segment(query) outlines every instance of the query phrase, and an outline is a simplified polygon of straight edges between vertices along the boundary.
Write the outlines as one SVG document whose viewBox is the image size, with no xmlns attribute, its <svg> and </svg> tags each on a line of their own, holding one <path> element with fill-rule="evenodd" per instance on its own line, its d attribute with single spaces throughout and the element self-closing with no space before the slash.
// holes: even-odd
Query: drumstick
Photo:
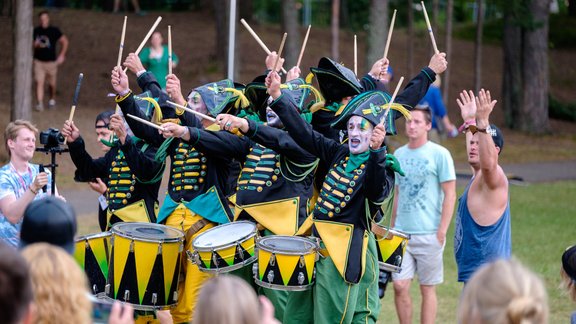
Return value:
<svg viewBox="0 0 576 324">
<path fill-rule="evenodd" d="M 126 114 L 126 116 L 131 118 L 137 121 L 152 127 L 164 132 L 164 128 L 153 123 L 144 119 L 138 117 L 130 114 Z"/>
<path fill-rule="evenodd" d="M 357 77 L 357 35 L 354 35 L 354 73 Z"/>
<path fill-rule="evenodd" d="M 172 42 L 171 31 L 171 27 L 172 26 L 168 25 L 168 66 L 168 74 L 172 74 Z"/>
<path fill-rule="evenodd" d="M 267 54 L 270 54 L 271 52 L 268 48 L 255 32 L 244 19 L 240 19 L 241 22 L 261 47 Z M 283 67 L 282 70 L 285 73 L 287 73 L 285 69 Z"/>
<path fill-rule="evenodd" d="M 117 62 L 117 66 L 121 66 L 122 61 L 122 57 L 124 45 L 126 29 L 127 21 L 127 16 L 125 16 L 124 19 L 120 44 L 118 58 Z"/>
<path fill-rule="evenodd" d="M 284 33 L 283 36 L 278 52 L 278 54 L 274 65 L 272 71 L 276 72 L 277 66 L 279 61 L 284 47 L 285 41 L 287 37 L 287 33 Z"/>
<path fill-rule="evenodd" d="M 397 10 L 395 9 L 393 14 L 389 29 L 388 33 L 388 37 L 386 43 L 384 52 L 383 59 L 386 59 L 388 54 L 389 47 L 391 40 L 392 35 L 394 27 L 396 14 Z"/>
<path fill-rule="evenodd" d="M 307 32 L 305 36 L 301 50 L 298 58 L 296 66 L 299 67 L 305 50 L 307 43 L 311 27 L 311 25 L 308 26 Z"/>
<path fill-rule="evenodd" d="M 80 73 L 78 79 L 73 98 L 73 102 L 71 108 L 69 117 L 68 121 L 72 122 L 77 104 L 82 81 L 83 79 L 83 73 Z M 68 142 L 67 141 L 67 138 L 66 136 L 64 143 Z"/>
<path fill-rule="evenodd" d="M 147 42 L 150 37 L 162 19 L 162 18 L 163 17 L 159 16 L 139 46 L 135 52 L 135 55 L 138 55 Z M 125 68 L 124 71 L 125 73 L 127 70 L 127 68 Z"/>
<path fill-rule="evenodd" d="M 423 1 L 421 1 L 421 6 L 422 4 L 423 11 L 425 18 L 428 30 L 432 43 L 435 54 L 437 54 L 440 52 L 439 51 L 437 47 L 434 35 L 432 29 L 427 12 Z"/>
<path fill-rule="evenodd" d="M 403 83 L 404 77 L 401 77 L 396 87 L 392 97 L 391 98 L 384 114 L 380 122 L 381 125 L 383 125 L 388 114 L 390 110 L 391 106 L 394 101 L 402 83 Z"/>
<path fill-rule="evenodd" d="M 170 101 L 166 101 L 169 105 L 173 106 L 174 109 L 176 107 L 196 115 L 202 118 L 210 121 L 214 123 L 216 122 L 216 119 L 212 117 L 205 114 L 201 113 L 189 108 L 175 103 Z"/>
</svg>

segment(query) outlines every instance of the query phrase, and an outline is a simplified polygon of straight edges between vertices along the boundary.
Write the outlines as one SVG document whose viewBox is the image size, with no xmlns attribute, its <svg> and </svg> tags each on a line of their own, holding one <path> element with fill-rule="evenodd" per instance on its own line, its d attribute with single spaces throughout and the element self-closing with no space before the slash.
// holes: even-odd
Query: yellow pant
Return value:
<svg viewBox="0 0 576 324">
<path fill-rule="evenodd" d="M 174 323 L 189 323 L 192 319 L 197 297 L 204 282 L 209 279 L 212 275 L 200 271 L 197 265 L 189 261 L 185 252 L 191 248 L 193 239 L 201 233 L 215 226 L 213 223 L 209 223 L 189 239 L 185 241 L 185 248 L 182 255 L 182 269 L 181 276 L 184 275 L 184 281 L 179 282 L 178 291 L 178 302 L 175 308 L 171 309 L 172 318 Z M 202 217 L 193 213 L 183 205 L 179 205 L 174 211 L 166 220 L 166 225 L 182 230 L 185 234 L 193 224 L 202 219 Z"/>
</svg>

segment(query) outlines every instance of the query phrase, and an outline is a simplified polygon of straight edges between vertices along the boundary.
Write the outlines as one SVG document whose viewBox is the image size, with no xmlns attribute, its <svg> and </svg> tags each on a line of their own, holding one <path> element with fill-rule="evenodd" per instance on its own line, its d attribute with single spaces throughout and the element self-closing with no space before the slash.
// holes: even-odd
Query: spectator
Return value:
<svg viewBox="0 0 576 324">
<path fill-rule="evenodd" d="M 410 284 L 416 273 L 418 275 L 422 297 L 421 316 L 421 323 L 435 323 L 437 308 L 436 285 L 443 283 L 443 253 L 446 240 L 446 234 L 453 214 L 456 197 L 456 178 L 453 160 L 448 149 L 428 140 L 428 133 L 431 127 L 431 112 L 428 106 L 417 105 L 411 112 L 413 117 L 406 121 L 406 133 L 409 143 L 396 150 L 394 154 L 405 172 L 405 177 L 396 174 L 396 183 L 392 216 L 392 226 L 401 231 L 411 235 L 403 258 L 401 272 L 392 274 L 395 296 L 395 306 L 400 323 L 412 323 L 412 302 L 410 294 Z"/>
<path fill-rule="evenodd" d="M 458 313 L 458 323 L 495 324 L 547 324 L 549 311 L 546 290 L 542 280 L 534 273 L 515 260 L 500 260 L 486 264 L 473 274 L 464 289 Z"/>
<path fill-rule="evenodd" d="M 48 83 L 49 95 L 48 108 L 54 108 L 56 104 L 57 78 L 57 72 L 58 66 L 62 64 L 65 60 L 69 42 L 66 36 L 62 33 L 58 27 L 50 26 L 50 18 L 47 11 L 43 11 L 38 14 L 40 25 L 35 28 L 33 32 L 34 62 L 34 73 L 36 84 L 36 90 L 37 102 L 36 110 L 41 111 L 44 109 L 43 98 L 44 100 L 45 83 Z M 57 55 L 56 47 L 58 43 L 61 47 L 60 51 Z"/>
<path fill-rule="evenodd" d="M 0 314 L 2 314 L 2 322 L 8 324 L 23 324 L 34 323 L 33 319 L 34 315 L 32 301 L 33 303 L 33 293 L 28 266 L 26 262 L 16 250 L 0 241 L 0 276 Z"/>
<path fill-rule="evenodd" d="M 169 71 L 169 59 L 168 46 L 163 44 L 163 36 L 159 31 L 155 31 L 152 35 L 150 40 L 151 46 L 149 47 L 145 47 L 139 55 L 139 57 L 145 69 L 153 73 L 161 87 L 164 89 L 166 88 L 166 77 Z M 178 63 L 178 57 L 172 52 L 172 68 L 176 67 Z"/>
<path fill-rule="evenodd" d="M 426 94 L 419 104 L 422 105 L 427 105 L 431 108 L 432 114 L 432 128 L 429 132 L 429 139 L 439 144 L 443 136 L 447 136 L 451 138 L 458 136 L 458 129 L 450 120 L 447 113 L 447 110 L 444 104 L 440 90 L 441 83 L 441 79 L 437 78 L 429 88 Z"/>
<path fill-rule="evenodd" d="M 463 91 L 457 100 L 464 123 L 461 128 L 466 130 L 466 146 L 468 161 L 473 170 L 473 176 L 459 200 L 459 205 L 456 216 L 455 238 L 454 245 L 455 256 L 458 269 L 458 281 L 465 283 L 470 277 L 482 264 L 501 258 L 509 258 L 511 254 L 511 228 L 508 180 L 503 170 L 498 163 L 498 158 L 504 143 L 501 131 L 496 126 L 489 124 L 489 117 L 496 103 L 491 100 L 490 92 L 482 89 L 475 99 L 473 91 Z"/>
<path fill-rule="evenodd" d="M 221 275 L 209 279 L 201 288 L 197 302 L 192 324 L 210 324 L 215 323 L 238 324 L 280 324 L 274 317 L 274 310 L 272 305 L 266 297 L 262 296 L 258 298 L 253 289 L 243 280 L 237 277 L 228 275 Z M 222 308 L 221 305 L 228 305 Z"/>
<path fill-rule="evenodd" d="M 34 301 L 36 309 L 35 323 L 41 324 L 46 323 L 91 323 L 92 305 L 89 296 L 88 281 L 83 271 L 69 254 L 61 248 L 45 243 L 37 243 L 28 246 L 22 250 L 22 255 L 27 261 L 29 266 L 34 294 Z"/>
<path fill-rule="evenodd" d="M 562 285 L 566 290 L 573 301 L 576 302 L 576 244 L 566 249 L 562 256 L 562 264 L 561 271 Z M 576 311 L 571 314 L 571 324 L 576 324 Z"/>
<path fill-rule="evenodd" d="M 41 200 L 36 200 L 29 204 L 24 213 L 20 237 L 20 247 L 24 248 L 28 245 L 42 242 L 51 244 L 62 248 L 70 254 L 74 254 L 75 243 L 74 238 L 76 234 L 77 227 L 76 214 L 70 205 L 61 199 L 54 197 L 48 197 Z"/>
<path fill-rule="evenodd" d="M 137 15 L 142 15 L 146 14 L 141 10 L 138 0 L 131 0 L 132 5 L 134 9 L 134 13 Z M 121 0 L 114 0 L 114 2 L 113 13 L 117 13 L 119 12 L 120 4 Z M 125 0 L 122 0 L 123 8 L 127 8 L 127 5 Z"/>
<path fill-rule="evenodd" d="M 35 151 L 36 136 L 39 131 L 29 121 L 17 120 L 9 123 L 6 127 L 4 135 L 6 148 L 11 161 L 0 169 L 0 239 L 16 248 L 18 246 L 20 230 L 24 211 L 29 203 L 36 199 L 43 197 L 46 193 L 41 190 L 43 187 L 50 188 L 51 179 L 48 172 L 40 172 L 40 166 L 30 163 Z"/>
</svg>

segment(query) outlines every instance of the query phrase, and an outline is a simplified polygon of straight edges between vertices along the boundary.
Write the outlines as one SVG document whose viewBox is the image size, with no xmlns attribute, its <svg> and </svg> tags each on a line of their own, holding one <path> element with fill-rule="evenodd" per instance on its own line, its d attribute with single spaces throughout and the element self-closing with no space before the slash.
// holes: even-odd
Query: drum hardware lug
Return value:
<svg viewBox="0 0 576 324">
<path fill-rule="evenodd" d="M 174 291 L 173 296 L 173 301 L 177 302 L 178 300 L 178 292 L 176 291 Z"/>
<path fill-rule="evenodd" d="M 111 286 L 110 284 L 106 284 L 105 287 L 105 294 L 108 295 L 110 294 L 110 290 Z"/>
<path fill-rule="evenodd" d="M 218 261 L 216 257 L 216 254 L 213 250 L 212 253 L 212 260 L 217 269 L 219 268 L 218 265 Z"/>
<path fill-rule="evenodd" d="M 252 267 L 252 270 L 254 278 L 258 279 L 258 264 L 256 263 L 254 263 Z"/>
<path fill-rule="evenodd" d="M 272 283 L 274 279 L 274 271 L 272 270 L 270 270 L 267 275 L 267 279 L 269 283 Z"/>
<path fill-rule="evenodd" d="M 202 263 L 202 262 L 199 256 L 199 253 L 195 251 L 196 252 L 191 253 L 191 254 L 193 258 L 193 259 L 197 265 L 203 264 Z M 188 250 L 187 252 L 189 252 Z"/>
<path fill-rule="evenodd" d="M 92 288 L 94 294 L 96 295 L 98 293 L 98 289 L 96 284 L 94 284 Z"/>
<path fill-rule="evenodd" d="M 129 290 L 125 290 L 124 295 L 124 301 L 127 302 L 130 300 L 130 292 Z"/>
<path fill-rule="evenodd" d="M 180 254 L 183 250 L 183 246 L 184 246 L 182 242 L 181 242 L 179 246 L 179 252 Z"/>
<path fill-rule="evenodd" d="M 160 242 L 158 246 L 158 248 L 157 255 L 161 255 L 162 253 L 162 242 Z"/>
<path fill-rule="evenodd" d="M 129 252 L 133 253 L 134 251 L 134 240 L 132 240 L 130 241 Z"/>
<path fill-rule="evenodd" d="M 305 260 L 303 255 L 300 255 L 299 262 L 299 266 L 300 268 L 304 268 L 305 264 Z"/>
<path fill-rule="evenodd" d="M 237 242 L 236 244 L 238 245 L 236 247 L 237 253 L 242 261 L 244 261 L 244 257 L 243 250 L 240 244 Z"/>
<path fill-rule="evenodd" d="M 311 282 L 315 279 L 316 271 L 315 267 L 313 270 L 312 279 L 309 281 Z"/>
<path fill-rule="evenodd" d="M 305 278 L 304 274 L 301 272 L 299 272 L 298 275 L 297 279 L 299 284 L 299 285 L 303 285 Z"/>
<path fill-rule="evenodd" d="M 152 293 L 152 296 L 151 301 L 153 305 L 156 305 L 157 301 L 157 293 Z"/>
<path fill-rule="evenodd" d="M 272 254 L 270 258 L 269 263 L 271 266 L 275 266 L 275 262 L 276 264 L 275 260 L 276 258 L 275 254 Z"/>
<path fill-rule="evenodd" d="M 89 241 L 86 239 L 85 242 L 85 248 L 86 250 L 90 249 Z"/>
</svg>

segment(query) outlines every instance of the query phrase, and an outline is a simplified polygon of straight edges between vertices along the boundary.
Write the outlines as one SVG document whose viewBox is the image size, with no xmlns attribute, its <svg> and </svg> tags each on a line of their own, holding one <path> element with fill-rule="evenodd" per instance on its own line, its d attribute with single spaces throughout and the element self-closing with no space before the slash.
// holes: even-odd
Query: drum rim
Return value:
<svg viewBox="0 0 576 324">
<path fill-rule="evenodd" d="M 114 236 L 118 236 L 124 238 L 141 242 L 164 243 L 166 242 L 171 243 L 184 241 L 184 233 L 180 230 L 176 228 L 170 226 L 159 224 L 154 223 L 136 222 L 120 222 L 113 225 L 109 232 Z M 117 229 L 125 226 L 129 226 L 133 227 L 138 225 L 145 225 L 157 228 L 166 228 L 178 234 L 178 237 L 164 238 L 154 239 L 135 236 L 130 235 L 124 232 L 121 232 Z"/>
<path fill-rule="evenodd" d="M 386 231 L 388 231 L 395 236 L 397 236 L 409 240 L 411 235 L 410 234 L 393 228 L 391 230 L 389 227 L 374 223 L 376 225 Z"/>
<path fill-rule="evenodd" d="M 109 231 L 105 231 L 103 232 L 97 233 L 80 236 L 75 239 L 75 243 L 77 243 L 91 239 L 99 238 L 110 237 L 112 233 Z"/>
<path fill-rule="evenodd" d="M 192 242 L 192 247 L 191 247 L 193 251 L 206 252 L 211 252 L 216 250 L 220 250 L 235 246 L 248 240 L 256 236 L 258 232 L 257 227 L 253 222 L 247 221 L 236 221 L 238 222 L 233 222 L 220 225 L 209 229 L 199 234 Z M 220 245 L 215 245 L 208 247 L 202 246 L 204 247 L 197 247 L 196 243 L 199 238 L 217 228 L 220 229 L 233 224 L 237 224 L 240 223 L 245 223 L 254 226 L 250 233 L 242 237 L 236 241 L 230 242 Z"/>
<path fill-rule="evenodd" d="M 275 254 L 292 255 L 307 255 L 312 254 L 316 252 L 320 249 L 318 242 L 313 239 L 304 237 L 297 236 L 275 235 L 268 235 L 270 236 L 261 237 L 256 243 L 257 249 L 261 250 Z M 272 249 L 268 247 L 263 245 L 261 242 L 276 238 L 303 241 L 312 244 L 312 248 L 307 250 L 295 251 L 291 251 L 280 249 Z"/>
<path fill-rule="evenodd" d="M 400 273 L 402 268 L 400 267 L 402 266 L 397 266 L 386 263 L 382 261 L 378 261 L 379 265 L 379 269 L 382 270 L 391 272 Z"/>
<path fill-rule="evenodd" d="M 257 260 L 257 256 L 256 254 L 245 260 L 239 263 L 226 267 L 224 267 L 212 269 L 205 268 L 198 265 L 191 257 L 191 255 L 187 254 L 187 257 L 189 261 L 190 261 L 197 266 L 200 271 L 207 273 L 215 274 L 226 273 L 239 269 L 240 269 L 251 264 Z"/>
</svg>

